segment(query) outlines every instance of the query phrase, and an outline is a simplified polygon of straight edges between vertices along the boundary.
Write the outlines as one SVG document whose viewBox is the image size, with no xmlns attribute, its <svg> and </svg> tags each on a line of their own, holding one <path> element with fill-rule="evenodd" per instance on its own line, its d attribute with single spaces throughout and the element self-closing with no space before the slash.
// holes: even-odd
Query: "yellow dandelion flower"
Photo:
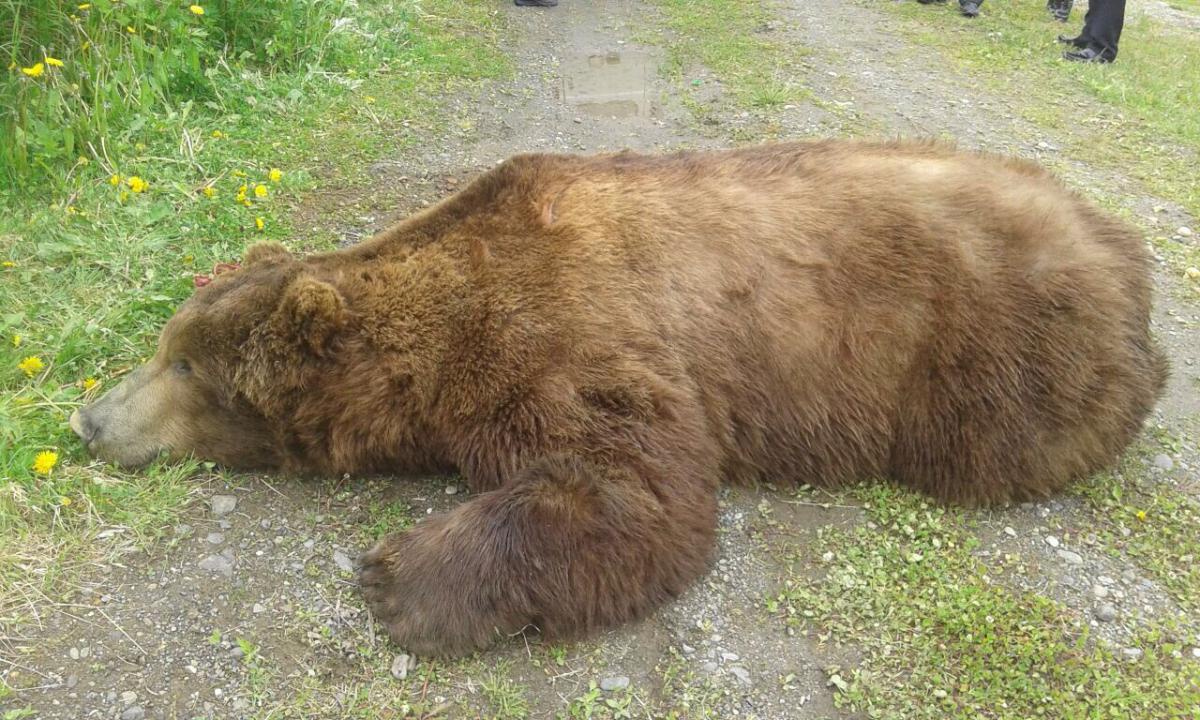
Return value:
<svg viewBox="0 0 1200 720">
<path fill-rule="evenodd" d="M 199 5 L 194 4 L 189 6 L 189 10 L 195 15 L 199 16 L 204 15 L 205 11 L 203 7 Z"/>
<path fill-rule="evenodd" d="M 234 177 L 242 178 L 247 177 L 247 173 L 240 170 L 236 170 L 231 173 Z"/>
<path fill-rule="evenodd" d="M 119 202 L 123 203 L 127 201 L 129 197 L 129 192 L 126 190 L 121 190 L 118 197 L 119 198 Z"/>
<path fill-rule="evenodd" d="M 79 213 L 78 208 L 72 205 L 67 205 L 66 211 L 68 215 L 78 215 Z"/>
<path fill-rule="evenodd" d="M 50 473 L 57 464 L 58 460 L 58 454 L 52 451 L 45 451 L 37 453 L 32 468 L 35 473 L 46 475 Z"/>
<path fill-rule="evenodd" d="M 268 193 L 268 188 L 263 184 L 257 184 L 254 189 L 254 193 L 256 197 L 261 198 L 267 197 Z"/>
<path fill-rule="evenodd" d="M 138 176 L 132 176 L 128 178 L 127 183 L 132 191 L 135 193 L 141 193 L 148 189 L 149 184 Z"/>
<path fill-rule="evenodd" d="M 12 261 L 6 261 L 0 262 L 0 266 L 7 268 L 12 268 L 16 267 L 16 263 Z"/>
<path fill-rule="evenodd" d="M 265 227 L 265 223 L 263 217 L 255 217 L 255 224 L 258 231 L 263 231 Z"/>
<path fill-rule="evenodd" d="M 11 341 L 14 348 L 18 348 L 22 343 L 23 339 L 21 335 L 17 334 L 13 334 Z"/>
<path fill-rule="evenodd" d="M 55 67 L 63 67 L 64 63 L 59 59 L 49 56 L 45 56 L 44 60 L 47 65 Z"/>
<path fill-rule="evenodd" d="M 99 383 L 96 379 L 92 377 L 88 377 L 83 380 L 82 384 L 84 391 L 89 391 L 95 387 Z"/>
<path fill-rule="evenodd" d="M 282 177 L 282 172 L 277 168 L 272 168 L 269 172 L 268 176 L 270 181 L 273 183 L 277 183 L 281 181 Z"/>
<path fill-rule="evenodd" d="M 45 366 L 42 360 L 36 356 L 28 356 L 18 363 L 18 368 L 28 377 L 32 377 L 37 373 L 42 370 Z"/>
<path fill-rule="evenodd" d="M 137 33 L 136 29 L 131 26 L 126 26 L 126 28 L 127 32 L 131 34 L 136 34 Z"/>
<path fill-rule="evenodd" d="M 215 197 L 216 193 L 215 189 L 211 186 L 205 186 L 202 190 L 202 194 L 206 197 L 211 199 Z"/>
<path fill-rule="evenodd" d="M 243 199 L 242 204 L 246 207 L 248 208 L 253 207 L 253 204 L 247 199 Z"/>
<path fill-rule="evenodd" d="M 90 160 L 85 156 L 79 156 L 77 159 L 77 164 L 81 166 L 86 166 L 90 164 Z"/>
<path fill-rule="evenodd" d="M 44 72 L 44 64 L 40 62 L 28 67 L 22 67 L 21 72 L 30 77 L 35 78 L 40 77 Z"/>
<path fill-rule="evenodd" d="M 122 177 L 118 174 L 114 174 L 110 176 L 109 180 L 109 184 L 115 187 L 119 185 L 122 181 Z"/>
<path fill-rule="evenodd" d="M 71 498 L 64 496 L 60 496 L 59 501 L 60 506 L 65 507 L 69 506 L 72 502 Z"/>
<path fill-rule="evenodd" d="M 82 3 L 77 6 L 77 9 L 82 10 L 87 10 L 91 8 L 91 4 L 89 3 Z"/>
<path fill-rule="evenodd" d="M 220 130 L 213 130 L 211 133 L 211 137 L 215 139 L 219 139 L 225 136 Z"/>
<path fill-rule="evenodd" d="M 1147 518 L 1147 513 L 1143 510 L 1138 510 L 1136 514 L 1137 519 L 1144 522 Z"/>
</svg>

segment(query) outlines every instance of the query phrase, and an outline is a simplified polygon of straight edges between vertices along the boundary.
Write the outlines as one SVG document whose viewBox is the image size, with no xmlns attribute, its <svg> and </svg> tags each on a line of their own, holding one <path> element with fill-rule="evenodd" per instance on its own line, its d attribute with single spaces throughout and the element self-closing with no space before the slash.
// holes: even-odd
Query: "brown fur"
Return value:
<svg viewBox="0 0 1200 720">
<path fill-rule="evenodd" d="M 832 485 L 880 474 L 949 502 L 980 504 L 1043 496 L 1112 462 L 1133 438 L 1164 387 L 1165 362 L 1148 335 L 1150 292 L 1147 254 L 1137 233 L 1087 204 L 1035 165 L 931 144 L 827 141 L 664 156 L 518 156 L 445 201 L 353 248 L 300 260 L 271 245 L 252 248 L 242 270 L 216 277 L 168 325 L 152 369 L 189 359 L 194 396 L 225 410 L 196 411 L 199 399 L 181 403 L 191 415 L 159 445 L 174 453 L 196 450 L 233 466 L 265 465 L 330 474 L 460 469 L 477 495 L 456 509 L 385 540 L 364 556 L 361 579 L 368 604 L 400 645 L 420 653 L 463 654 L 531 624 L 554 636 L 577 635 L 643 615 L 703 574 L 713 542 L 716 488 L 722 479 Z M 80 419 L 96 452 L 121 460 L 121 444 L 98 412 Z M 188 438 L 197 423 L 211 434 L 275 440 L 234 443 L 216 453 Z"/>
</svg>

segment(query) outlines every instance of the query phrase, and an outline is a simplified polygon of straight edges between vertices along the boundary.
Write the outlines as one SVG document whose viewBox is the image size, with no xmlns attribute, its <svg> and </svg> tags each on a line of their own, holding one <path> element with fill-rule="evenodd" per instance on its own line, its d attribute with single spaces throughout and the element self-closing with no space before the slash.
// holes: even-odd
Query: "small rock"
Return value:
<svg viewBox="0 0 1200 720">
<path fill-rule="evenodd" d="M 120 694 L 121 703 L 127 706 L 134 704 L 137 701 L 138 697 L 137 693 L 132 691 L 125 691 Z"/>
<path fill-rule="evenodd" d="M 263 605 L 259 603 L 255 603 L 252 608 L 252 612 L 255 614 L 259 614 L 264 613 L 266 609 Z"/>
<path fill-rule="evenodd" d="M 1102 622 L 1110 622 L 1116 619 L 1117 612 L 1115 606 L 1110 603 L 1101 603 L 1095 610 L 1096 619 Z"/>
<path fill-rule="evenodd" d="M 1194 233 L 1189 227 L 1185 226 L 1180 226 L 1176 231 L 1177 234 L 1183 237 L 1189 237 Z"/>
<path fill-rule="evenodd" d="M 74 647 L 69 649 L 69 655 L 72 660 L 77 660 L 81 657 L 78 649 Z"/>
<path fill-rule="evenodd" d="M 79 680 L 77 675 L 72 674 L 67 677 L 66 681 L 66 685 L 68 689 L 74 688 L 78 684 L 78 680 Z"/>
<path fill-rule="evenodd" d="M 1108 596 L 1109 592 L 1108 588 L 1102 584 L 1095 584 L 1092 588 L 1092 592 L 1095 597 L 1102 599 Z"/>
<path fill-rule="evenodd" d="M 120 718 L 122 720 L 143 720 L 145 713 L 144 709 L 140 706 L 135 705 L 126 709 L 121 713 Z"/>
<path fill-rule="evenodd" d="M 211 500 L 211 508 L 215 517 L 222 517 L 231 513 L 235 509 L 237 502 L 237 497 L 230 495 L 214 495 Z"/>
<path fill-rule="evenodd" d="M 685 643 L 681 645 L 682 652 L 686 655 L 690 655 L 695 652 L 695 648 Z"/>
<path fill-rule="evenodd" d="M 1128 569 L 1122 572 L 1121 579 L 1124 583 L 1129 584 L 1133 584 L 1137 579 L 1137 575 L 1132 569 Z"/>
<path fill-rule="evenodd" d="M 613 676 L 601 680 L 600 684 L 600 688 L 606 692 L 610 692 L 627 688 L 630 683 L 630 679 L 626 676 Z"/>
<path fill-rule="evenodd" d="M 722 660 L 728 662 L 735 662 L 740 659 L 738 655 L 734 653 L 730 652 L 722 652 L 721 655 Z"/>
<path fill-rule="evenodd" d="M 233 659 L 238 660 L 243 659 L 245 654 L 243 649 L 239 646 L 234 646 L 230 651 L 230 655 Z"/>
<path fill-rule="evenodd" d="M 206 537 L 207 542 L 214 545 L 218 545 L 224 542 L 224 537 L 223 533 L 217 532 L 211 532 Z"/>
<path fill-rule="evenodd" d="M 1128 661 L 1137 661 L 1142 656 L 1143 652 L 1140 648 L 1126 648 L 1122 650 L 1122 654 Z"/>
<path fill-rule="evenodd" d="M 410 656 L 404 653 L 395 656 L 391 665 L 390 671 L 393 677 L 398 680 L 406 680 L 409 669 Z"/>
<path fill-rule="evenodd" d="M 705 672 L 710 674 L 714 672 L 718 669 L 718 664 L 714 661 L 708 661 L 702 664 L 701 669 Z"/>
<path fill-rule="evenodd" d="M 199 569 L 223 575 L 227 577 L 232 577 L 233 571 L 233 563 L 231 559 L 221 555 L 209 555 L 201 560 L 198 564 Z"/>
<path fill-rule="evenodd" d="M 1192 656 L 1198 659 L 1200 659 L 1200 647 L 1196 647 L 1192 649 Z"/>
<path fill-rule="evenodd" d="M 1004 529 L 1005 534 L 1011 537 L 1017 537 L 1017 531 L 1013 528 L 1007 525 Z"/>
<path fill-rule="evenodd" d="M 1113 578 L 1106 576 L 1102 575 L 1097 578 L 1099 583 L 1106 586 L 1110 586 L 1116 583 Z"/>
<path fill-rule="evenodd" d="M 1153 465 L 1158 469 L 1164 471 L 1171 471 L 1174 467 L 1174 463 L 1171 457 L 1165 454 L 1157 454 L 1153 460 Z"/>
<path fill-rule="evenodd" d="M 1047 544 L 1053 548 L 1059 547 L 1060 543 L 1057 537 L 1050 535 L 1052 536 L 1046 536 L 1044 540 Z"/>
<path fill-rule="evenodd" d="M 729 668 L 731 673 L 742 683 L 747 685 L 751 685 L 751 678 L 748 670 L 739 666 L 733 666 Z"/>
<path fill-rule="evenodd" d="M 1057 552 L 1058 556 L 1068 563 L 1075 564 L 1083 564 L 1083 558 L 1079 554 L 1069 550 L 1059 549 Z"/>
<path fill-rule="evenodd" d="M 456 495 L 460 489 L 455 485 L 448 485 L 445 489 L 445 495 Z"/>
<path fill-rule="evenodd" d="M 354 568 L 353 562 L 351 560 L 342 550 L 334 550 L 333 555 L 333 560 L 339 569 L 345 572 L 352 572 Z"/>
</svg>

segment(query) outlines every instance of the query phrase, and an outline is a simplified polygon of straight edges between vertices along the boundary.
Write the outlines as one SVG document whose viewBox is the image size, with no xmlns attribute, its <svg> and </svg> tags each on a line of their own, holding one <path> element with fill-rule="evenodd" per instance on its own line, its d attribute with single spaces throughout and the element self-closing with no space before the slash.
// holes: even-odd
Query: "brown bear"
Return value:
<svg viewBox="0 0 1200 720">
<path fill-rule="evenodd" d="M 386 538 L 361 558 L 360 584 L 370 608 L 400 646 L 421 654 L 458 656 L 528 627 L 554 637 L 575 636 L 641 616 L 680 592 L 705 571 L 713 547 L 717 484 L 765 480 L 830 486 L 868 476 L 885 476 L 944 501 L 977 504 L 1043 496 L 1114 461 L 1136 435 L 1163 388 L 1167 365 L 1148 332 L 1151 286 L 1147 252 L 1137 232 L 1091 206 L 1034 164 L 927 143 L 821 141 L 663 155 L 521 155 L 508 160 L 444 201 L 354 247 L 301 259 L 270 243 L 251 247 L 241 269 L 219 276 L 184 303 L 165 328 L 155 357 L 102 399 L 73 415 L 71 425 L 93 453 L 128 466 L 187 453 L 233 467 L 328 473 L 401 473 L 458 470 L 475 494 L 456 509 Z"/>
</svg>

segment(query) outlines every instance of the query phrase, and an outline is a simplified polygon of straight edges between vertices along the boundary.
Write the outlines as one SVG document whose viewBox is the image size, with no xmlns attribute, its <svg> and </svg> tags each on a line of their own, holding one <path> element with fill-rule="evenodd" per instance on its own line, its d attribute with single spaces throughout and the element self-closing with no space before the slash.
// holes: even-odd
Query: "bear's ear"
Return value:
<svg viewBox="0 0 1200 720">
<path fill-rule="evenodd" d="M 282 259 L 290 259 L 292 254 L 280 243 L 272 241 L 265 241 L 256 243 L 248 248 L 244 254 L 243 261 L 243 265 L 248 266 L 271 260 Z"/>
<path fill-rule="evenodd" d="M 307 347 L 318 355 L 324 354 L 329 347 L 333 338 L 345 325 L 348 313 L 343 297 L 333 285 L 311 277 L 300 277 L 292 282 L 285 292 L 282 300 L 272 319 L 276 326 L 275 333 Z"/>
</svg>

